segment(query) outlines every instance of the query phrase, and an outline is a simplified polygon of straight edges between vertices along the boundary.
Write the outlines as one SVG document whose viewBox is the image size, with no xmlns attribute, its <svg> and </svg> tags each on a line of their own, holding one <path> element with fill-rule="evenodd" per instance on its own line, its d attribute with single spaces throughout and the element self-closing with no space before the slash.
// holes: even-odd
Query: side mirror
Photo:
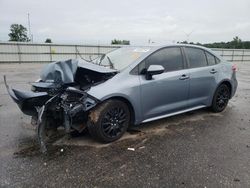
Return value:
<svg viewBox="0 0 250 188">
<path fill-rule="evenodd" d="M 146 71 L 146 74 L 145 75 L 147 80 L 151 80 L 153 75 L 162 74 L 165 70 L 163 66 L 161 65 L 150 65 Z"/>
</svg>

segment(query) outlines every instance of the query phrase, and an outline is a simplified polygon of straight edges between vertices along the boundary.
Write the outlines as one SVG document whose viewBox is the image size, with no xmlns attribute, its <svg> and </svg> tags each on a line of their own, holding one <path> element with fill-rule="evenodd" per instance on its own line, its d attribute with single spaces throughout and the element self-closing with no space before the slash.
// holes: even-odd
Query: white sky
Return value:
<svg viewBox="0 0 250 188">
<path fill-rule="evenodd" d="M 182 0 L 184 1 L 176 0 L 0 0 L 0 41 L 8 41 L 9 26 L 14 23 L 22 24 L 28 28 L 27 13 L 30 12 L 31 29 L 34 36 L 34 42 L 44 42 L 46 38 L 51 38 L 54 43 L 71 43 L 82 44 L 86 43 L 93 44 L 109 44 L 113 38 L 130 40 L 132 44 L 136 45 L 141 44 L 147 44 L 149 39 L 157 44 L 164 43 L 170 43 L 189 39 L 189 41 L 207 43 L 205 42 L 230 41 L 236 34 L 243 40 L 250 40 L 250 0 Z M 191 33 L 189 37 L 186 36 Z"/>
</svg>

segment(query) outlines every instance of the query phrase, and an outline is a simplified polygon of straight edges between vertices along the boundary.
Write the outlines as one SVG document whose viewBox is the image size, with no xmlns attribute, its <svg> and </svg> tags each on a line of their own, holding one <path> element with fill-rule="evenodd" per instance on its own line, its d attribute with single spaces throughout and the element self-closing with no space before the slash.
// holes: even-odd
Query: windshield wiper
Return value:
<svg viewBox="0 0 250 188">
<path fill-rule="evenodd" d="M 99 63 L 97 64 L 101 65 L 101 63 L 105 57 L 105 54 L 103 54 L 100 58 Z"/>
<path fill-rule="evenodd" d="M 101 63 L 106 56 L 108 60 L 109 61 L 109 65 L 111 69 L 114 69 L 114 65 L 109 57 L 105 54 L 103 54 L 100 59 L 99 64 L 100 66 L 101 64 Z M 103 64 L 102 66 L 104 66 Z"/>
<path fill-rule="evenodd" d="M 114 65 L 108 56 L 106 54 L 107 60 L 108 58 L 109 64 L 111 69 L 114 69 Z"/>
</svg>

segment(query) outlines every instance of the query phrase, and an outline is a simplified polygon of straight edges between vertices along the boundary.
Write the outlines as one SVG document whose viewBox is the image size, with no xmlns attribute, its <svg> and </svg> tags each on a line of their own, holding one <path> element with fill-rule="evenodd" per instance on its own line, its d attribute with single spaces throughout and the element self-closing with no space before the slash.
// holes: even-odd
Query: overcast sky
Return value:
<svg viewBox="0 0 250 188">
<path fill-rule="evenodd" d="M 46 38 L 51 38 L 54 43 L 74 43 L 81 44 L 85 43 L 98 44 L 108 44 L 113 38 L 130 40 L 132 44 L 147 44 L 149 39 L 157 44 L 162 43 L 169 43 L 186 40 L 202 43 L 220 41 L 230 41 L 233 37 L 237 35 L 243 40 L 250 40 L 250 0 L 170 0 L 0 0 L 0 41 L 8 41 L 9 26 L 14 23 L 22 24 L 28 28 L 27 13 L 30 13 L 31 28 L 34 38 L 34 42 L 44 42 Z"/>
</svg>

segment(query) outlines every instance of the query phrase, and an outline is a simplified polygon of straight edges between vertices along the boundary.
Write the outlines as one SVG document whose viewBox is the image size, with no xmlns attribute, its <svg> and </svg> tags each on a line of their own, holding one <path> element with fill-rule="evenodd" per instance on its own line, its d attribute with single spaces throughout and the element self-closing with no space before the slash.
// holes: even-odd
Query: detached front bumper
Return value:
<svg viewBox="0 0 250 188">
<path fill-rule="evenodd" d="M 13 89 L 7 85 L 6 76 L 4 76 L 4 82 L 7 90 L 10 96 L 13 100 L 18 106 L 23 113 L 27 115 L 33 116 L 37 115 L 37 112 L 36 107 L 40 107 L 44 105 L 44 103 L 50 99 L 52 97 L 50 96 L 49 96 L 47 92 L 40 92 L 24 91 Z"/>
</svg>

